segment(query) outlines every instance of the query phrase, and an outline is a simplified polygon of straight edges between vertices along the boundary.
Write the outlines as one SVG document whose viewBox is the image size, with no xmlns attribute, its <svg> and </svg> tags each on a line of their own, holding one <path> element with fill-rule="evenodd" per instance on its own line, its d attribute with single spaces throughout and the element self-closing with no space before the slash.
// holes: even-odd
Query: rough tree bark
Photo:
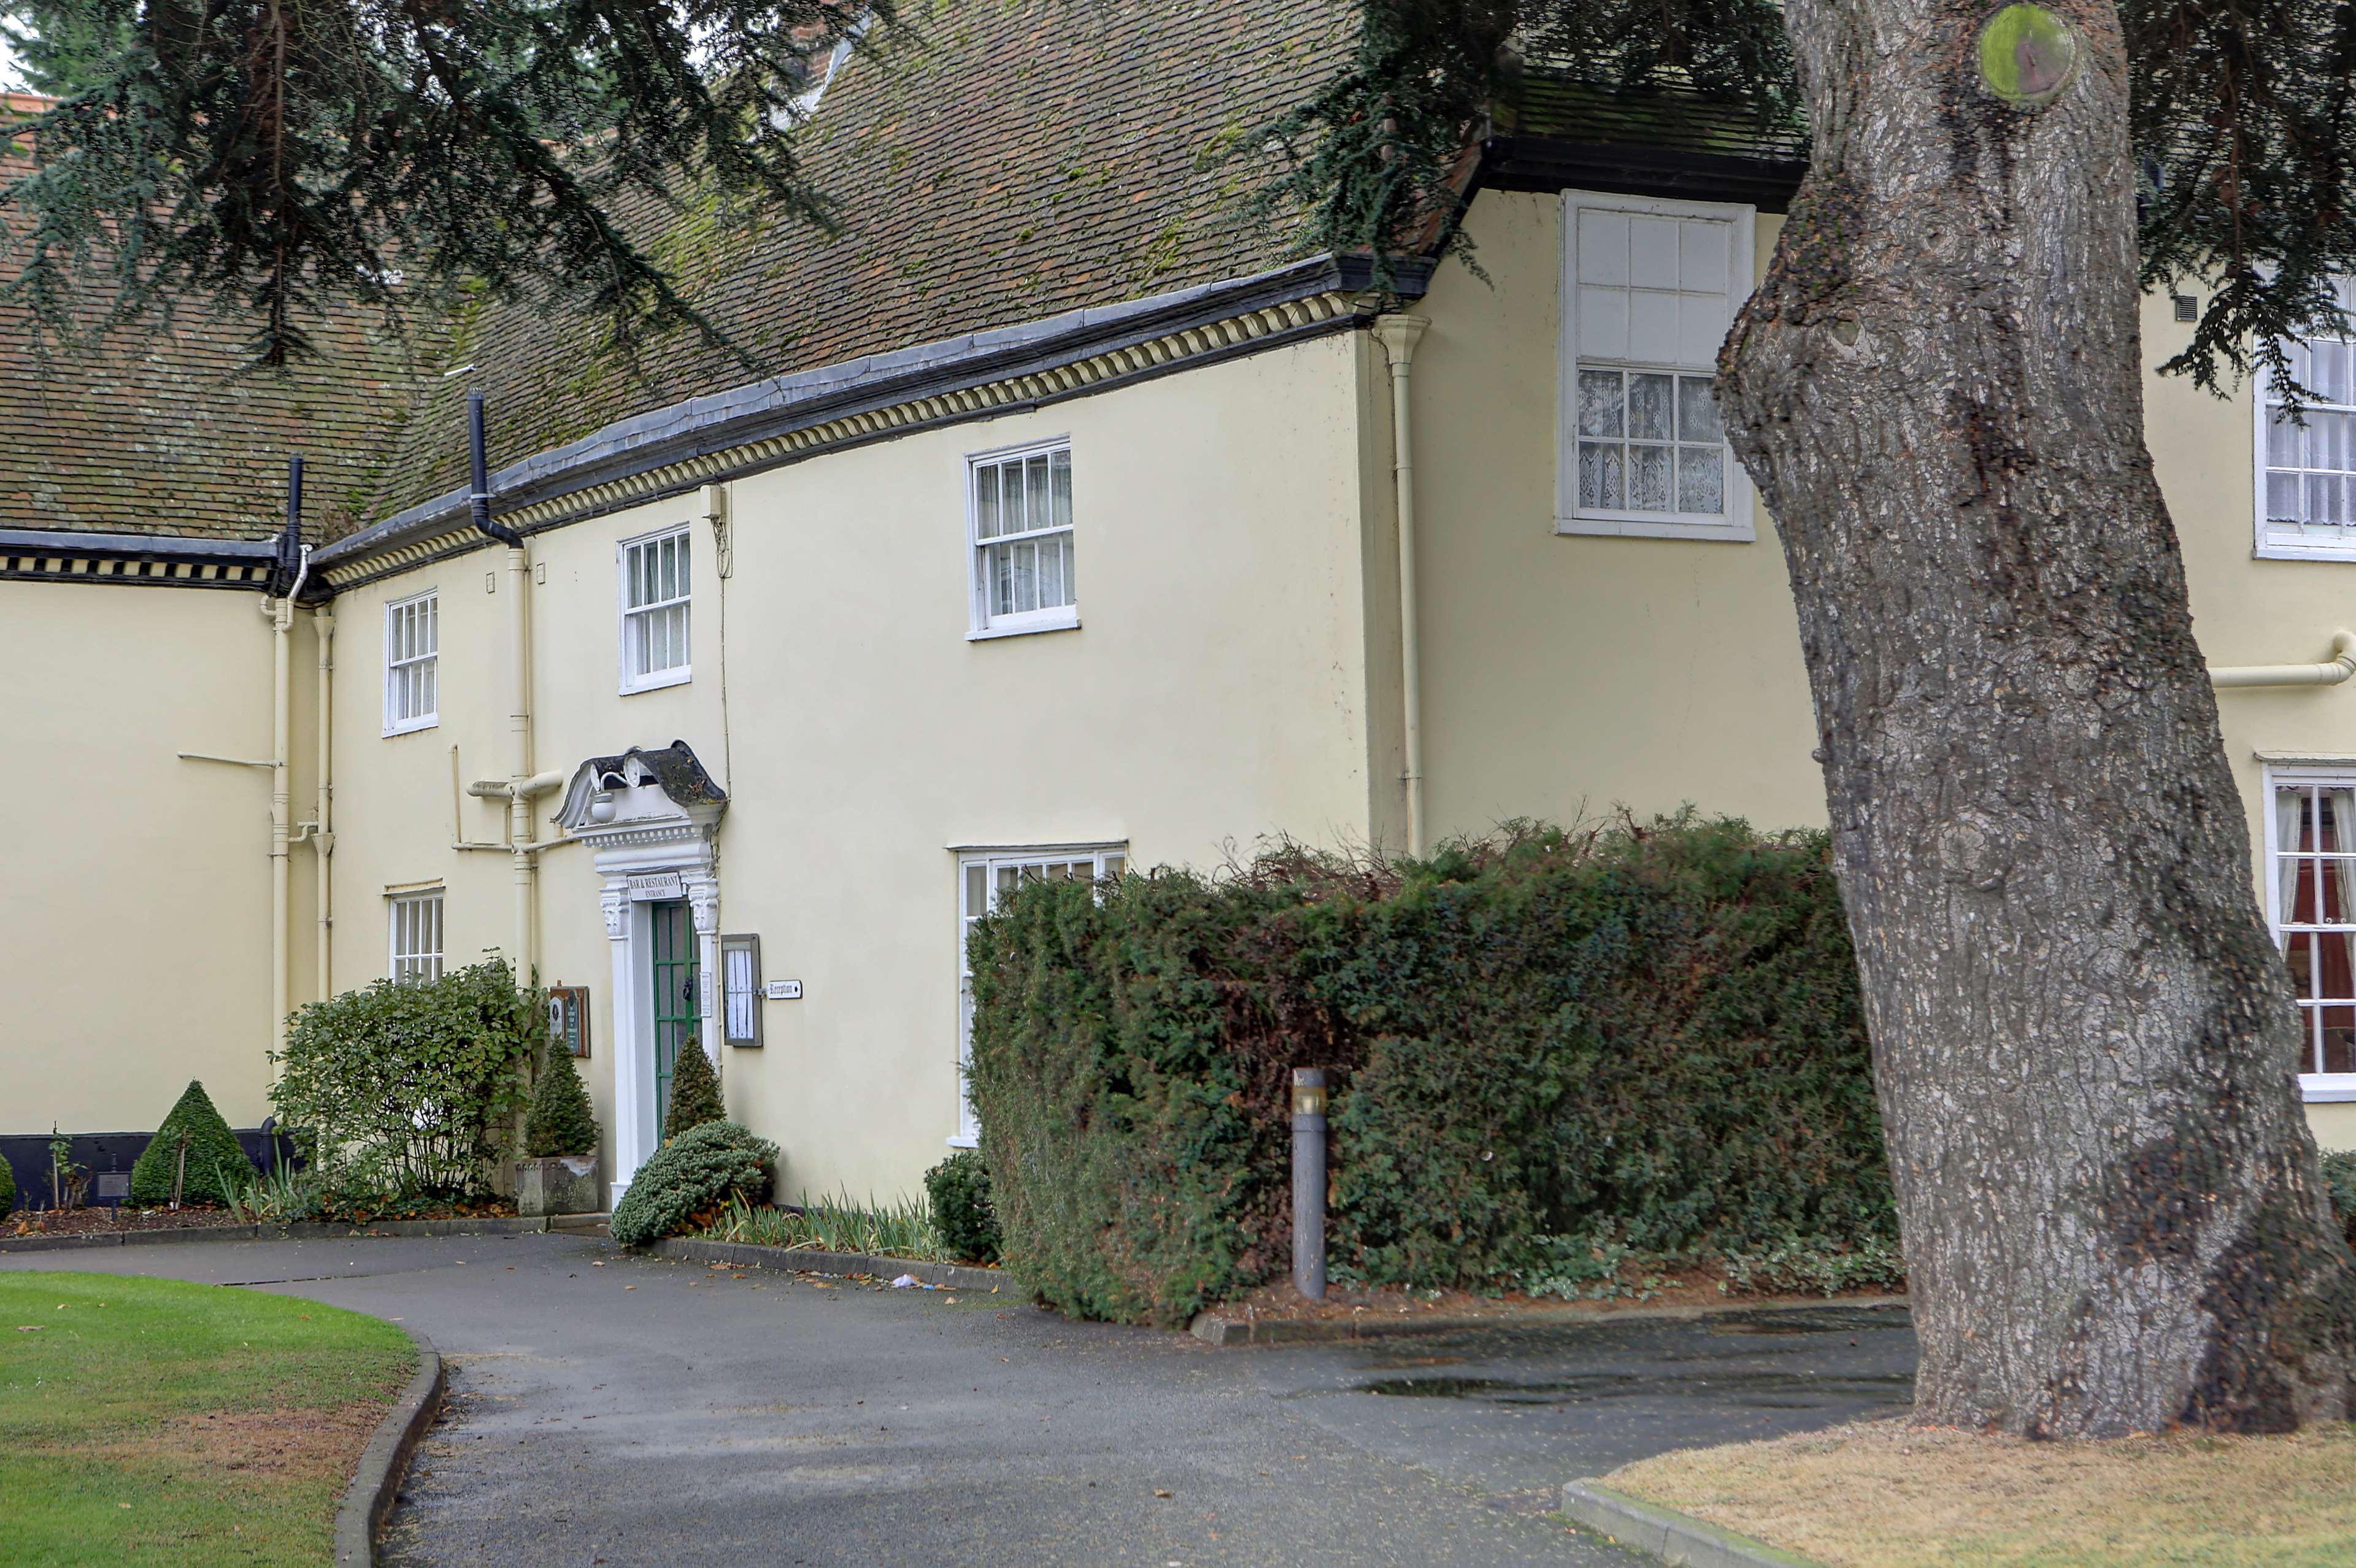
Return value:
<svg viewBox="0 0 2356 1568">
<path fill-rule="evenodd" d="M 2024 107 L 1984 86 L 1976 37 L 1997 6 L 1957 0 L 1789 0 L 1787 17 L 1813 121 L 1814 161 L 1766 277 L 1727 345 L 1719 388 L 1742 456 L 1780 524 L 1814 695 L 1837 857 L 1858 955 L 1922 1349 L 1917 1419 L 2059 1438 L 2191 1425 L 2263 1432 L 2351 1414 L 2356 1269 L 2330 1218 L 2293 1076 L 2299 1036 L 2286 975 L 2255 908 L 2247 830 L 2191 624 L 2179 545 L 2145 450 L 2126 73 L 2116 13 L 2104 0 L 2054 0 L 2075 39 L 2075 64 L 2049 104 Z"/>
</svg>

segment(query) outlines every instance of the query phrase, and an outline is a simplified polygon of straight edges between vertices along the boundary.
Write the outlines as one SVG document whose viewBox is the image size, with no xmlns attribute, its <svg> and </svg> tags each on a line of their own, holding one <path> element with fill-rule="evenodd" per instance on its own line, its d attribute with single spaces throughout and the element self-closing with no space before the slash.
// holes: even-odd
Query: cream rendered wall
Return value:
<svg viewBox="0 0 2356 1568">
<path fill-rule="evenodd" d="M 1813 716 L 1773 520 L 1760 507 L 1751 544 L 1556 536 L 1553 532 L 1559 198 L 1489 191 L 1478 197 L 1468 223 L 1494 289 L 1457 267 L 1442 267 L 1421 310 L 1434 321 L 1419 355 L 1417 419 L 1428 790 L 1437 832 L 1478 831 L 1503 816 L 1666 811 L 1687 802 L 1771 827 L 1824 822 L 1820 773 L 1811 760 Z M 2184 547 L 2198 634 L 2212 664 L 2307 662 L 2326 658 L 2332 630 L 2355 621 L 2356 564 L 2254 560 L 2253 411 L 2246 389 L 2222 400 L 2157 373 L 2148 379 L 2147 436 Z M 2262 837 L 2259 751 L 2356 754 L 2356 683 L 2335 688 L 2227 690 L 2219 697 L 2225 742 L 2250 816 L 2254 848 Z M 2154 368 L 2182 347 L 2190 332 L 2156 295 L 2144 310 L 2145 353 Z M 2314 1104 L 2309 1118 L 2326 1147 L 2356 1147 L 2356 1105 Z M 1781 219 L 1759 218 L 1755 262 L 1763 274 Z"/>
<path fill-rule="evenodd" d="M 270 1021 L 270 775 L 266 771 L 177 759 L 177 751 L 266 759 L 272 744 L 272 640 L 255 592 L 34 581 L 0 582 L 0 659 L 11 672 L 5 713 L 38 816 L 11 844 L 0 911 L 0 993 L 9 1003 L 0 1031 L 0 1133 L 147 1131 L 155 1127 L 191 1079 L 199 1079 L 231 1125 L 253 1127 L 268 1114 Z M 313 953 L 312 851 L 297 847 L 291 859 L 296 901 L 293 983 L 297 1002 L 309 993 Z M 316 651 L 299 620 L 293 648 L 299 703 L 312 699 Z M 297 817 L 310 816 L 311 773 L 305 764 L 294 780 Z"/>
<path fill-rule="evenodd" d="M 718 840 L 722 931 L 760 934 L 766 977 L 801 979 L 804 1000 L 764 1003 L 766 1045 L 721 1063 L 732 1112 L 784 1146 L 787 1191 L 909 1192 L 958 1127 L 957 847 L 1127 842 L 1134 863 L 1213 864 L 1264 832 L 1335 843 L 1367 837 L 1378 769 L 1369 769 L 1365 598 L 1361 345 L 1347 333 L 1048 407 L 811 459 L 732 485 L 734 567 L 723 604 L 696 493 L 535 536 L 533 611 L 540 768 L 683 738 L 733 797 Z M 351 642 L 338 666 L 338 928 L 339 987 L 384 972 L 384 887 L 445 877 L 451 961 L 508 939 L 507 861 L 449 850 L 449 746 L 460 744 L 467 779 L 506 775 L 501 600 L 483 590 L 501 554 L 488 549 L 347 592 L 337 603 Z M 969 642 L 965 455 L 1065 433 L 1073 438 L 1079 630 Z M 692 682 L 650 694 L 617 694 L 616 551 L 619 540 L 690 517 L 695 521 Z M 586 1077 L 610 1125 L 614 1061 L 610 957 L 587 848 L 547 854 L 541 884 L 543 978 L 591 987 L 594 1037 Z M 380 739 L 381 607 L 432 582 L 442 592 L 442 722 L 436 730 Z M 498 836 L 491 804 L 466 801 L 469 837 Z"/>
</svg>

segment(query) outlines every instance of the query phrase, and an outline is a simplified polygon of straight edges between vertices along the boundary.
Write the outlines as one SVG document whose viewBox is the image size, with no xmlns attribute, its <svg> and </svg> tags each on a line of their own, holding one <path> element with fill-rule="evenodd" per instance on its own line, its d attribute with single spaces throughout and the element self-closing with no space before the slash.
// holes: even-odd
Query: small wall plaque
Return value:
<svg viewBox="0 0 2356 1568">
<path fill-rule="evenodd" d="M 762 994 L 769 1000 L 792 1000 L 800 999 L 802 996 L 802 983 L 798 980 L 779 980 L 766 983 Z"/>
<path fill-rule="evenodd" d="M 629 898 L 633 901 L 677 900 L 685 896 L 682 875 L 677 871 L 629 873 L 626 880 Z"/>
<path fill-rule="evenodd" d="M 548 994 L 549 1027 L 552 1044 L 562 1048 L 571 1057 L 585 1059 L 590 1053 L 587 987 L 550 987 Z"/>
</svg>

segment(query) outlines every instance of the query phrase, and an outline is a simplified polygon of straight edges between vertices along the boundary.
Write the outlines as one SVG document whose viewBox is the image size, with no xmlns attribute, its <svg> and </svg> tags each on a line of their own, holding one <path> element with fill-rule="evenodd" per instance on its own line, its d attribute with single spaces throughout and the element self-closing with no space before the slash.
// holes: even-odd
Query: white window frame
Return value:
<svg viewBox="0 0 2356 1568">
<path fill-rule="evenodd" d="M 973 1003 L 968 943 L 975 921 L 997 908 L 1001 870 L 1021 871 L 1029 867 L 1067 866 L 1085 859 L 1092 859 L 1094 880 L 1122 875 L 1130 858 L 1126 841 L 963 849 L 958 852 L 956 877 L 958 1029 L 955 1062 L 959 1128 L 947 1142 L 952 1147 L 977 1147 L 980 1126 L 966 1085 L 970 1073 Z M 971 909 L 971 872 L 978 868 L 983 872 L 984 909 Z"/>
<path fill-rule="evenodd" d="M 2260 859 L 2265 911 L 2278 953 L 2284 952 L 2286 912 L 2281 908 L 2281 883 L 2276 862 L 2279 850 L 2277 794 L 2281 790 L 2308 787 L 2356 789 L 2356 761 L 2344 765 L 2266 763 L 2262 769 L 2264 848 Z M 2303 1096 L 2308 1103 L 2356 1102 L 2356 1073 L 2325 1073 L 2303 1071 L 2297 1075 Z M 2302 1062 L 2315 1061 L 2313 1026 L 2308 1022 L 2311 1009 L 2302 1005 L 2298 1010 L 2302 1024 Z M 2335 925 L 2328 927 L 2308 925 L 2298 930 L 2349 930 L 2356 926 Z"/>
<path fill-rule="evenodd" d="M 692 577 L 695 550 L 692 524 L 677 523 L 621 540 L 616 547 L 617 653 L 620 675 L 619 689 L 623 696 L 687 684 L 692 677 Z M 631 553 L 676 538 L 686 547 L 689 569 L 678 597 L 637 606 L 630 604 Z M 634 619 L 675 608 L 681 610 L 682 641 L 689 656 L 685 663 L 655 671 L 634 673 L 630 641 Z"/>
<path fill-rule="evenodd" d="M 438 589 L 430 589 L 386 603 L 384 620 L 385 679 L 382 735 L 390 737 L 438 726 Z M 395 695 L 407 677 L 407 670 L 426 668 L 434 688 L 434 701 L 425 712 L 400 715 Z M 397 632 L 404 616 L 413 617 L 422 612 L 430 629 L 433 645 L 430 652 L 403 658 L 397 656 Z"/>
<path fill-rule="evenodd" d="M 2253 516 L 2254 534 L 2254 555 L 2260 559 L 2356 562 L 2356 522 L 2338 525 L 2270 521 L 2267 496 L 2271 420 L 2268 410 L 2275 382 L 2271 372 L 2261 363 L 2253 377 Z M 2299 338 L 2302 344 L 2320 342 L 2356 344 L 2356 340 L 2320 333 Z M 2356 404 L 2310 404 L 2317 412 L 2356 413 Z"/>
<path fill-rule="evenodd" d="M 967 455 L 963 474 L 970 624 L 969 640 L 977 641 L 998 637 L 1076 629 L 1081 624 L 1076 592 L 1071 604 L 999 615 L 991 612 L 986 547 L 1006 543 L 1006 535 L 985 540 L 979 534 L 980 514 L 977 494 L 977 474 L 984 468 L 1063 451 L 1070 459 L 1074 443 L 1068 434 Z M 1041 539 L 1060 535 L 1069 536 L 1076 579 L 1076 477 L 1075 474 L 1075 524 L 1067 527 L 1028 529 L 1014 539 Z"/>
<path fill-rule="evenodd" d="M 1730 444 L 1723 448 L 1725 511 L 1723 517 L 1583 507 L 1578 504 L 1579 219 L 1581 211 L 1598 209 L 1644 216 L 1716 219 L 1730 224 L 1728 315 L 1729 322 L 1752 290 L 1756 209 L 1751 205 L 1708 203 L 1570 191 L 1564 193 L 1560 231 L 1558 372 L 1557 423 L 1558 465 L 1555 529 L 1562 535 L 1643 538 L 1740 543 L 1755 540 L 1755 492 Z M 1710 372 L 1715 367 L 1659 364 L 1607 358 L 1594 361 L 1592 367 L 1692 375 Z"/>
<path fill-rule="evenodd" d="M 444 888 L 439 886 L 388 894 L 388 975 L 397 983 L 436 980 L 444 975 L 446 944 Z M 413 938 L 423 935 L 431 936 L 430 947 L 413 940 L 404 952 L 404 935 Z"/>
</svg>

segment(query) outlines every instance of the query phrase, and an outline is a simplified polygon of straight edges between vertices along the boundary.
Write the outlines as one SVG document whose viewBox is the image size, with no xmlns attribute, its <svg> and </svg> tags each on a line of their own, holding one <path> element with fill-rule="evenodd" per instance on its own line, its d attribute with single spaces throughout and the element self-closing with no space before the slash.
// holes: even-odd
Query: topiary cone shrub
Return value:
<svg viewBox="0 0 2356 1568">
<path fill-rule="evenodd" d="M 1001 1238 L 991 1202 L 991 1181 L 988 1168 L 979 1149 L 960 1149 L 926 1172 L 926 1184 L 937 1229 L 945 1243 L 961 1259 L 985 1264 L 998 1261 Z"/>
<path fill-rule="evenodd" d="M 734 1198 L 754 1206 L 767 1197 L 779 1148 L 737 1124 L 723 1120 L 704 1123 L 665 1143 L 634 1175 L 608 1225 L 613 1239 L 625 1246 L 640 1246 L 708 1224 Z"/>
<path fill-rule="evenodd" d="M 596 1148 L 600 1135 L 591 1099 L 570 1053 L 552 1046 L 534 1091 L 525 1127 L 525 1153 L 530 1158 L 585 1156 Z"/>
<path fill-rule="evenodd" d="M 198 1081 L 192 1081 L 134 1164 L 129 1185 L 129 1201 L 149 1209 L 172 1201 L 182 1135 L 187 1134 L 187 1152 L 180 1201 L 221 1206 L 233 1196 L 243 1192 L 259 1172 Z"/>
<path fill-rule="evenodd" d="M 725 1120 L 726 1114 L 717 1076 L 698 1041 L 691 1036 L 679 1043 L 670 1086 L 670 1103 L 663 1124 L 663 1136 L 666 1142 L 699 1125 Z"/>
</svg>

